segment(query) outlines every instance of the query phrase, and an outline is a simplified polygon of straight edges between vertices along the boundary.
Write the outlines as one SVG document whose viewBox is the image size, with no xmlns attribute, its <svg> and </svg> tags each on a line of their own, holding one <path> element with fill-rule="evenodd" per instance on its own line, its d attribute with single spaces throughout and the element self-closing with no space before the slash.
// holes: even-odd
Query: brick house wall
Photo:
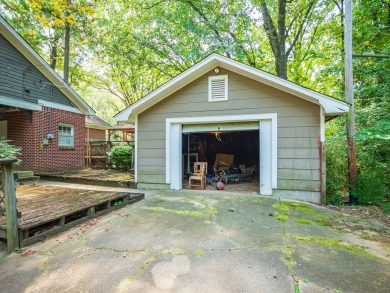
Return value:
<svg viewBox="0 0 390 293">
<path fill-rule="evenodd" d="M 8 140 L 12 141 L 11 143 L 22 148 L 21 155 L 18 157 L 23 161 L 14 169 L 25 170 L 31 170 L 37 173 L 43 173 L 70 170 L 84 169 L 85 149 L 85 115 L 61 110 L 44 107 L 42 111 L 32 111 L 32 119 L 31 124 L 27 116 L 22 112 L 9 112 L 5 114 L 2 120 L 8 120 Z M 58 123 L 70 124 L 74 126 L 74 147 L 62 147 L 58 146 Z M 50 140 L 48 145 L 42 145 L 43 140 L 47 138 L 48 133 L 54 134 L 54 139 Z M 50 116 L 52 117 L 51 130 L 50 129 Z"/>
<path fill-rule="evenodd" d="M 88 142 L 89 141 L 106 141 L 106 130 L 101 129 L 87 128 L 86 129 L 86 136 L 85 140 Z"/>
</svg>

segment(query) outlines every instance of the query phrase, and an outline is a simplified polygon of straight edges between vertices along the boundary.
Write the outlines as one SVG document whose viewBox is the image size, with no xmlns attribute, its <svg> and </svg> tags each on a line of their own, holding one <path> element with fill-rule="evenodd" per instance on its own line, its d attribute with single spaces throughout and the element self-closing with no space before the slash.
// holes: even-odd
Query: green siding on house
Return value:
<svg viewBox="0 0 390 293">
<path fill-rule="evenodd" d="M 55 87 L 53 87 L 52 97 L 50 97 L 50 91 L 49 80 L 28 60 L 0 34 L 0 75 L 1 79 L 0 86 L 0 96 L 20 100 L 37 104 L 39 99 L 45 100 L 68 106 L 74 106 L 70 100 L 61 92 Z"/>
<path fill-rule="evenodd" d="M 254 114 L 277 113 L 278 177 L 278 189 L 285 190 L 299 190 L 315 192 L 320 192 L 320 166 L 318 144 L 320 136 L 320 106 L 230 71 L 220 68 L 219 75 L 228 74 L 229 80 L 229 92 L 228 101 L 214 102 L 208 102 L 208 76 L 215 75 L 213 71 L 204 75 L 138 115 L 138 182 L 165 183 L 165 162 L 166 158 L 165 151 L 166 144 L 165 139 L 166 118 Z"/>
</svg>

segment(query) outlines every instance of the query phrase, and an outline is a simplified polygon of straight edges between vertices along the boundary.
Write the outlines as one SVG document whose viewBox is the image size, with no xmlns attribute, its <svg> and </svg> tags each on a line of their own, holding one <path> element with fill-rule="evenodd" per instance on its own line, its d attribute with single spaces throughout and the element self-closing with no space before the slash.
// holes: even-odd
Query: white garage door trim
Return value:
<svg viewBox="0 0 390 293">
<path fill-rule="evenodd" d="M 261 159 L 260 166 L 260 170 L 263 174 L 260 184 L 261 188 L 260 193 L 266 195 L 272 195 L 272 188 L 277 189 L 277 113 L 270 113 L 266 114 L 254 114 L 240 115 L 218 116 L 184 117 L 166 118 L 166 183 L 169 184 L 171 189 L 178 190 L 182 189 L 182 165 L 181 146 L 182 124 L 200 124 L 213 123 L 258 121 L 260 124 L 260 149 L 264 152 L 260 152 Z"/>
<path fill-rule="evenodd" d="M 237 131 L 244 131 L 259 130 L 259 125 L 258 121 L 249 121 L 245 122 L 231 122 L 213 123 L 191 124 L 182 124 L 182 134 L 191 133 L 214 132 Z"/>
</svg>

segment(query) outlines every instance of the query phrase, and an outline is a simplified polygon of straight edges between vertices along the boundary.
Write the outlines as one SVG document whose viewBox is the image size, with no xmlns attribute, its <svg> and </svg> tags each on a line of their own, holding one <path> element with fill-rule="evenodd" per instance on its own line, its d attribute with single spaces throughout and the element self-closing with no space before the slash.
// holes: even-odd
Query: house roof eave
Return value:
<svg viewBox="0 0 390 293">
<path fill-rule="evenodd" d="M 106 130 L 110 127 L 107 126 L 104 126 L 96 124 L 90 123 L 85 123 L 85 127 L 88 128 L 102 130 Z"/>
<path fill-rule="evenodd" d="M 114 118 L 119 122 L 133 122 L 136 115 L 142 112 L 171 94 L 180 89 L 202 75 L 217 67 L 221 67 L 248 77 L 298 97 L 323 106 L 325 111 L 325 115 L 332 113 L 336 113 L 340 115 L 348 111 L 349 107 L 347 103 L 328 96 L 310 89 L 305 88 L 299 85 L 266 72 L 218 54 L 213 53 L 201 61 L 161 86 L 157 89 L 127 108 L 118 113 Z M 333 109 L 339 109 L 336 111 Z"/>
<path fill-rule="evenodd" d="M 95 113 L 93 109 L 60 77 L 60 75 L 48 65 L 38 53 L 32 49 L 30 45 L 1 17 L 0 18 L 0 24 L 1 34 L 26 58 L 53 84 L 66 96 L 67 96 L 82 113 L 86 115 L 94 115 Z"/>
</svg>

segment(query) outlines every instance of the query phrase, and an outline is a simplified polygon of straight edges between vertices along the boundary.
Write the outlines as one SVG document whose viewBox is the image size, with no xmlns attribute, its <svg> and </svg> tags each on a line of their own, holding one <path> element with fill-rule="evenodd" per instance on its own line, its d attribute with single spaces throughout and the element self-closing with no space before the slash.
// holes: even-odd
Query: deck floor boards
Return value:
<svg viewBox="0 0 390 293">
<path fill-rule="evenodd" d="M 19 229 L 24 230 L 42 224 L 46 223 L 77 212 L 82 211 L 94 206 L 97 206 L 106 202 L 118 200 L 124 198 L 129 197 L 131 193 L 122 192 L 87 190 L 74 189 L 58 187 L 51 187 L 39 186 L 18 186 L 16 190 L 17 203 L 17 207 L 21 215 L 19 222 Z M 5 226 L 5 216 L 0 217 L 0 226 Z"/>
</svg>

